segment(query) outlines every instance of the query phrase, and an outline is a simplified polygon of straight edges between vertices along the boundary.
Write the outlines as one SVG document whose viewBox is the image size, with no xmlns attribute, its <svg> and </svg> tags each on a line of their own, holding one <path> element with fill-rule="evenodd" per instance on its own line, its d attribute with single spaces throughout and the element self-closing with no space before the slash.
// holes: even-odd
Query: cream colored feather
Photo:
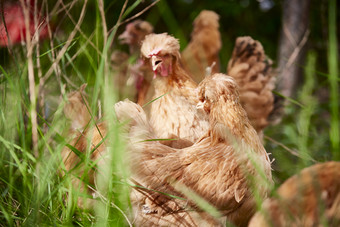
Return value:
<svg viewBox="0 0 340 227">
<path fill-rule="evenodd" d="M 208 127 L 208 123 L 206 114 L 197 110 L 195 107 L 198 101 L 195 90 L 197 85 L 185 71 L 180 64 L 179 59 L 180 57 L 178 40 L 165 33 L 160 34 L 149 34 L 144 40 L 141 48 L 141 52 L 146 62 L 149 62 L 151 68 L 154 72 L 156 77 L 153 82 L 155 92 L 154 99 L 160 98 L 151 103 L 150 118 L 151 126 L 153 127 L 158 138 L 174 138 L 178 137 L 182 139 L 187 140 L 193 143 L 207 131 Z"/>
</svg>

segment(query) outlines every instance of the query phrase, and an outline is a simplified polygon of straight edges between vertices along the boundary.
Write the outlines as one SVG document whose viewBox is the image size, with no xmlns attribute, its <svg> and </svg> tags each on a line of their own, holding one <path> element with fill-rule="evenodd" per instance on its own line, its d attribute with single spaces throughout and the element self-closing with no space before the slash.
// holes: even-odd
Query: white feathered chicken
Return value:
<svg viewBox="0 0 340 227">
<path fill-rule="evenodd" d="M 193 143 L 207 131 L 208 127 L 208 123 L 206 114 L 198 112 L 196 105 L 198 101 L 195 90 L 197 85 L 181 66 L 180 62 L 179 43 L 177 39 L 165 33 L 160 34 L 151 34 L 146 36 L 141 48 L 141 52 L 145 62 L 148 63 L 154 74 L 154 79 L 153 84 L 155 92 L 154 98 L 160 98 L 151 103 L 150 118 L 151 125 L 155 129 L 155 133 L 158 138 L 179 138 L 187 140 Z"/>
</svg>

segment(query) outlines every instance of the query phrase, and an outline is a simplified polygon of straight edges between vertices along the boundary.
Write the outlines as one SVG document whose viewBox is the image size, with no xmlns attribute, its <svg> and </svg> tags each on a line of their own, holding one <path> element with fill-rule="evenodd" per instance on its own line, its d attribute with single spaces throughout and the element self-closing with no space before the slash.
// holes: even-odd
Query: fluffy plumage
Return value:
<svg viewBox="0 0 340 227">
<path fill-rule="evenodd" d="M 145 39 L 142 44 L 141 49 L 141 53 L 142 53 L 144 57 L 149 58 L 153 56 L 161 55 L 171 55 L 175 57 L 176 59 L 174 60 L 178 60 L 180 57 L 179 49 L 180 47 L 178 40 L 171 36 L 170 37 L 167 33 L 164 33 L 160 34 L 151 34 L 145 37 Z"/>
<path fill-rule="evenodd" d="M 207 201 L 219 210 L 230 221 L 237 225 L 244 226 L 255 210 L 255 202 L 253 198 L 253 189 L 257 190 L 262 198 L 266 197 L 268 182 L 272 184 L 270 160 L 256 132 L 250 124 L 246 114 L 239 101 L 237 86 L 233 79 L 223 74 L 215 74 L 206 78 L 198 87 L 199 106 L 209 115 L 209 127 L 204 136 L 191 146 L 183 149 L 175 149 L 164 145 L 158 141 L 148 140 L 156 138 L 153 129 L 146 120 L 145 114 L 141 111 L 139 107 L 131 102 L 122 102 L 116 105 L 117 116 L 123 120 L 132 114 L 133 125 L 130 130 L 131 143 L 129 148 L 130 152 L 130 161 L 134 177 L 138 183 L 151 190 L 136 189 L 142 193 L 134 199 L 140 204 L 138 220 L 139 224 L 152 225 L 169 225 L 173 222 L 179 226 L 195 226 L 204 223 L 216 226 L 220 223 L 204 212 L 183 192 L 182 187 L 187 188 Z M 185 201 L 164 195 L 163 193 L 184 197 Z M 264 175 L 265 179 L 261 178 L 260 173 Z"/>
<path fill-rule="evenodd" d="M 187 140 L 193 143 L 207 131 L 208 125 L 206 114 L 198 111 L 195 107 L 198 101 L 195 90 L 197 85 L 180 65 L 179 41 L 166 33 L 161 34 L 151 34 L 145 37 L 141 48 L 141 52 L 144 58 L 154 73 L 155 80 L 153 81 L 155 93 L 154 98 L 162 97 L 151 103 L 151 108 L 150 113 L 151 117 L 150 121 L 158 138 L 170 138 L 179 137 Z"/>
<path fill-rule="evenodd" d="M 274 78 L 271 73 L 271 69 L 272 61 L 266 57 L 264 50 L 260 42 L 254 40 L 249 36 L 237 38 L 231 59 L 228 64 L 228 70 L 227 68 L 228 75 L 234 78 L 239 86 L 240 94 L 240 100 L 243 106 L 246 111 L 251 122 L 256 131 L 261 134 L 263 129 L 269 124 L 268 118 L 274 107 L 274 97 L 272 92 L 275 86 L 274 82 Z"/>
<path fill-rule="evenodd" d="M 256 213 L 250 222 L 249 227 L 264 227 L 275 226 L 279 227 L 284 226 L 298 227 L 319 226 L 339 226 L 340 222 L 340 162 L 332 162 L 316 164 L 310 167 L 303 169 L 299 174 L 295 175 L 284 182 L 277 190 L 277 196 L 266 200 L 263 204 L 263 211 Z"/>
<path fill-rule="evenodd" d="M 207 10 L 203 10 L 195 19 L 193 23 L 193 30 L 191 34 L 191 41 L 183 51 L 182 54 L 182 61 L 185 69 L 193 78 L 197 83 L 203 80 L 205 75 L 205 71 L 207 67 L 212 67 L 211 72 L 212 74 L 220 72 L 219 52 L 222 46 L 221 37 L 219 30 L 219 15 L 212 11 Z"/>
</svg>

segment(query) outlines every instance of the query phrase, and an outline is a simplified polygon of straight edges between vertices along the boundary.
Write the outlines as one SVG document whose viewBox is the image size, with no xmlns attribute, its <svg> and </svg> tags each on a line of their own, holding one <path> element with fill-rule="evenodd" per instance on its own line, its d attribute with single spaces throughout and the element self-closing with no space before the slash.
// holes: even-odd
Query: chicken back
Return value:
<svg viewBox="0 0 340 227">
<path fill-rule="evenodd" d="M 267 199 L 263 204 L 262 211 L 257 212 L 251 220 L 249 226 L 252 227 L 287 226 L 298 227 L 321 226 L 340 226 L 340 220 L 340 162 L 329 161 L 331 162 L 316 164 L 310 167 L 303 169 L 301 172 L 285 181 L 277 190 L 277 196 Z"/>
<path fill-rule="evenodd" d="M 220 72 L 220 66 L 219 53 L 222 46 L 221 36 L 219 30 L 219 15 L 213 11 L 207 10 L 203 10 L 195 19 L 193 23 L 193 30 L 191 34 L 191 41 L 183 51 L 182 54 L 182 62 L 185 69 L 192 77 L 197 83 L 201 82 L 204 78 L 206 73 L 205 73 L 207 68 L 211 68 L 208 75 Z"/>
<path fill-rule="evenodd" d="M 240 100 L 250 119 L 251 123 L 257 132 L 261 135 L 262 131 L 269 123 L 268 118 L 274 107 L 274 97 L 272 92 L 275 86 L 275 80 L 271 73 L 271 69 L 272 61 L 266 57 L 264 50 L 260 42 L 254 40 L 250 37 L 237 37 L 231 59 L 229 60 L 227 72 L 229 76 L 234 78 L 239 86 L 240 94 Z"/>
</svg>

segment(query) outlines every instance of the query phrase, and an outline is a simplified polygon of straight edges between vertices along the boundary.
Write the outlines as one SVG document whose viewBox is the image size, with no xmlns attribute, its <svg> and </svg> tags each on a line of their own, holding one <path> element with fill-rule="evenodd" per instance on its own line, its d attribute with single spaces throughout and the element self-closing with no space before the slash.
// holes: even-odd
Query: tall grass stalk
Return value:
<svg viewBox="0 0 340 227">
<path fill-rule="evenodd" d="M 307 63 L 304 71 L 305 77 L 305 82 L 300 92 L 299 97 L 304 106 L 301 110 L 298 115 L 297 129 L 299 134 L 297 142 L 297 146 L 301 157 L 301 161 L 303 164 L 303 168 L 311 164 L 312 156 L 312 151 L 309 146 L 311 137 L 310 132 L 311 131 L 312 117 L 316 110 L 317 106 L 317 100 L 313 95 L 316 83 L 315 71 L 316 57 L 316 52 L 309 52 L 307 56 Z"/>
<path fill-rule="evenodd" d="M 57 36 L 50 42 L 40 43 L 41 51 L 34 52 L 35 43 L 25 46 L 26 51 L 17 46 L 9 49 L 14 59 L 18 59 L 14 64 L 5 67 L 1 66 L 0 94 L 0 199 L 0 225 L 7 226 L 34 226 L 38 224 L 43 226 L 76 225 L 83 226 L 96 225 L 123 226 L 130 222 L 127 215 L 129 208 L 129 187 L 126 182 L 128 171 L 123 164 L 125 145 L 120 136 L 120 131 L 115 119 L 113 106 L 117 100 L 112 81 L 116 72 L 110 71 L 109 62 L 110 47 L 118 28 L 120 20 L 111 32 L 107 31 L 104 12 L 104 1 L 99 1 L 97 5 L 97 14 L 95 26 L 88 35 L 83 22 L 91 17 L 88 6 L 89 2 L 85 0 L 76 15 L 73 7 L 77 5 L 75 0 L 65 5 L 59 3 L 51 10 L 57 14 L 64 13 L 66 22 L 74 25 L 73 30 L 60 41 Z M 77 199 L 89 197 L 72 185 L 72 181 L 80 169 L 85 171 L 83 175 L 79 174 L 79 178 L 87 187 L 95 187 L 87 182 L 87 174 L 96 164 L 90 160 L 92 149 L 88 148 L 83 158 L 82 169 L 78 167 L 60 176 L 59 172 L 66 171 L 59 155 L 69 141 L 66 121 L 63 111 L 63 106 L 66 101 L 65 90 L 71 90 L 85 82 L 89 84 L 87 91 L 90 105 L 89 109 L 94 116 L 98 113 L 98 99 L 103 105 L 105 119 L 108 123 L 108 135 L 104 138 L 109 151 L 102 165 L 98 166 L 99 174 L 96 189 L 100 195 L 91 210 L 83 209 L 77 206 Z M 43 105 L 35 105 L 40 98 L 40 92 L 46 94 Z M 134 4 L 129 10 L 130 14 L 138 4 Z M 96 127 L 97 122 L 93 121 L 90 126 Z M 33 152 L 34 148 L 38 150 L 39 155 Z M 41 114 L 43 110 L 47 110 L 46 114 Z M 58 4 L 62 9 L 57 11 Z M 129 14 L 123 12 L 125 18 Z M 32 116 L 32 111 L 37 114 Z"/>
<path fill-rule="evenodd" d="M 274 146 L 266 150 L 273 150 L 273 154 L 275 158 L 274 166 L 276 171 L 273 171 L 273 175 L 280 180 L 287 178 L 304 168 L 318 161 L 323 160 L 329 156 L 328 152 L 325 148 L 329 140 L 328 136 L 323 133 L 326 129 L 318 126 L 323 123 L 323 119 L 318 118 L 317 115 L 322 109 L 317 97 L 316 94 L 318 88 L 317 79 L 317 73 L 316 69 L 317 57 L 316 52 L 310 50 L 307 54 L 306 65 L 303 67 L 304 71 L 304 83 L 297 93 L 297 97 L 295 101 L 286 106 L 286 119 L 276 127 L 276 132 L 273 133 L 278 135 L 277 139 L 274 140 L 266 136 L 271 142 L 270 146 Z"/>
<path fill-rule="evenodd" d="M 340 137 L 339 107 L 339 88 L 338 81 L 339 77 L 338 72 L 338 56 L 337 33 L 337 0 L 330 0 L 329 3 L 328 15 L 329 31 L 328 56 L 329 77 L 330 89 L 330 107 L 331 113 L 330 132 L 331 146 L 334 160 L 340 161 Z"/>
<path fill-rule="evenodd" d="M 31 38 L 30 30 L 26 29 L 26 56 L 28 60 L 27 64 L 28 68 L 28 72 L 30 100 L 31 105 L 30 110 L 30 117 L 32 128 L 32 141 L 34 153 L 37 158 L 39 156 L 38 149 L 38 125 L 37 121 L 36 102 L 37 102 L 35 84 L 34 71 L 33 58 L 32 56 L 34 48 L 33 40 Z M 20 3 L 23 10 L 25 25 L 26 28 L 30 28 L 30 20 L 29 9 L 27 4 L 24 0 L 20 0 Z"/>
</svg>

